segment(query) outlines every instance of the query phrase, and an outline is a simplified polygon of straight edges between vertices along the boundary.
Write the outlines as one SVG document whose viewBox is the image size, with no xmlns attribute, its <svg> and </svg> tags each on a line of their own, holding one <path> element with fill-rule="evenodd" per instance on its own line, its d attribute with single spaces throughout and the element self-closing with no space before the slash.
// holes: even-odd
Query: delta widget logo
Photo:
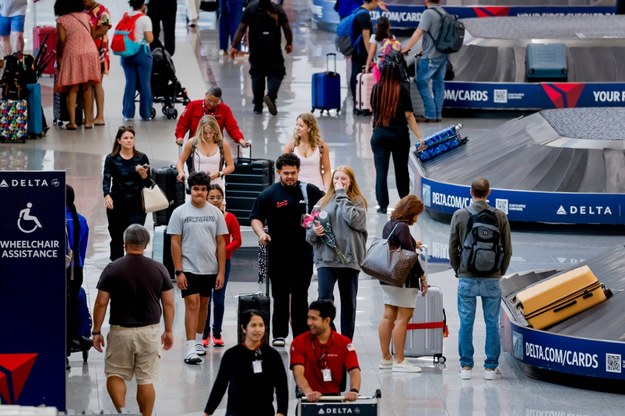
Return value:
<svg viewBox="0 0 625 416">
<path fill-rule="evenodd" d="M 476 17 L 482 18 L 487 17 L 495 17 L 508 16 L 510 13 L 510 7 L 494 6 L 489 6 L 485 7 L 472 7 Z"/>
<path fill-rule="evenodd" d="M 577 106 L 577 103 L 585 86 L 585 83 L 545 83 L 541 84 L 544 91 L 553 104 L 555 108 L 573 108 Z"/>
<path fill-rule="evenodd" d="M 22 354 L 0 354 L 0 398 L 2 403 L 9 404 L 16 404 L 27 380 L 28 380 L 31 371 L 38 354 L 34 353 L 24 353 Z"/>
</svg>

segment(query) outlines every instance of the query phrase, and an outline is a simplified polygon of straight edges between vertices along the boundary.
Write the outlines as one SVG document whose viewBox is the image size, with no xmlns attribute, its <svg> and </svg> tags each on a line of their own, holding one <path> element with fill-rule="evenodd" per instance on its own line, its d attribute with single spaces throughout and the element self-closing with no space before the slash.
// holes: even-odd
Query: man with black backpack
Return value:
<svg viewBox="0 0 625 416">
<path fill-rule="evenodd" d="M 512 253 L 510 229 L 506 214 L 502 211 L 489 206 L 487 199 L 491 192 L 488 180 L 481 177 L 472 182 L 470 192 L 473 201 L 470 206 L 457 210 L 452 217 L 449 245 L 450 262 L 459 280 L 457 298 L 458 312 L 460 319 L 459 339 L 458 343 L 461 369 L 459 375 L 461 379 L 470 380 L 474 364 L 473 331 L 477 297 L 481 297 L 486 330 L 485 354 L 486 354 L 484 379 L 493 380 L 503 377 L 498 367 L 500 351 L 500 339 L 498 329 L 501 297 L 500 278 L 507 271 Z"/>
<path fill-rule="evenodd" d="M 425 0 L 426 9 L 423 13 L 418 27 L 402 50 L 405 54 L 422 38 L 422 52 L 417 64 L 416 83 L 424 105 L 424 117 L 418 117 L 417 122 L 440 122 L 442 118 L 442 110 L 445 93 L 445 87 L 444 80 L 449 53 L 457 52 L 461 48 L 464 37 L 464 26 L 456 17 L 446 13 L 440 5 L 440 0 Z"/>
</svg>

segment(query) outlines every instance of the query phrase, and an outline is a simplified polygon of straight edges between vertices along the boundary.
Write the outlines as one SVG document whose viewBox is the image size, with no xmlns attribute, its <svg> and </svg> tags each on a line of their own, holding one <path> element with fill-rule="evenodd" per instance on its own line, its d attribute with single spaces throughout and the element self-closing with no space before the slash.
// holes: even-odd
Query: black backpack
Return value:
<svg viewBox="0 0 625 416">
<path fill-rule="evenodd" d="M 27 98 L 28 92 L 26 87 L 27 81 L 27 75 L 23 60 L 21 59 L 20 55 L 15 53 L 5 57 L 5 68 L 0 83 L 2 86 L 2 99 L 18 100 Z"/>
<path fill-rule="evenodd" d="M 465 33 L 465 27 L 463 23 L 459 21 L 457 16 L 449 14 L 439 8 L 432 8 L 441 16 L 441 25 L 439 34 L 435 40 L 429 32 L 428 33 L 434 42 L 435 48 L 439 51 L 446 54 L 457 52 L 460 50 L 463 44 Z"/>
<path fill-rule="evenodd" d="M 473 205 L 466 208 L 471 215 L 467 225 L 467 233 L 463 245 L 461 256 L 461 263 L 464 268 L 469 271 L 476 274 L 486 276 L 491 275 L 500 270 L 503 259 L 503 247 L 501 243 L 501 234 L 495 208 L 490 207 L 478 212 L 474 209 Z"/>
<path fill-rule="evenodd" d="M 393 49 L 385 54 L 382 61 L 382 65 L 379 71 L 382 71 L 385 66 L 390 65 L 397 65 L 400 71 L 401 82 L 410 82 L 410 78 L 408 70 L 408 66 L 404 54 L 397 50 Z"/>
</svg>

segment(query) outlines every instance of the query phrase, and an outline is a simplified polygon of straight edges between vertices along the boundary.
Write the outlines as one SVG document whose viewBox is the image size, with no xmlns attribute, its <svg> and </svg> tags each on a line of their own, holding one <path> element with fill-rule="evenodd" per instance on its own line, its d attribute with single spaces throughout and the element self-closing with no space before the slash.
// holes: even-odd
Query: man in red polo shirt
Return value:
<svg viewBox="0 0 625 416">
<path fill-rule="evenodd" d="M 247 147 L 248 145 L 244 138 L 243 134 L 240 130 L 231 110 L 221 99 L 222 95 L 222 90 L 218 87 L 210 87 L 206 94 L 205 99 L 201 100 L 195 100 L 188 103 L 184 111 L 178 120 L 175 131 L 176 143 L 181 146 L 184 142 L 185 135 L 189 132 L 189 137 L 195 136 L 196 130 L 200 119 L 205 115 L 210 115 L 215 117 L 222 132 L 225 128 L 229 136 L 243 147 Z"/>
<path fill-rule="evenodd" d="M 343 380 L 346 370 L 349 374 L 350 388 L 345 394 L 345 400 L 354 401 L 358 398 L 361 380 L 361 374 L 356 351 L 352 344 L 350 339 L 331 329 L 331 324 L 336 314 L 336 309 L 330 300 L 317 300 L 310 304 L 308 312 L 307 321 L 310 331 L 296 337 L 291 344 L 290 367 L 294 375 L 295 381 L 298 387 L 305 395 L 308 401 L 315 402 L 323 395 L 337 395 L 342 392 Z"/>
</svg>

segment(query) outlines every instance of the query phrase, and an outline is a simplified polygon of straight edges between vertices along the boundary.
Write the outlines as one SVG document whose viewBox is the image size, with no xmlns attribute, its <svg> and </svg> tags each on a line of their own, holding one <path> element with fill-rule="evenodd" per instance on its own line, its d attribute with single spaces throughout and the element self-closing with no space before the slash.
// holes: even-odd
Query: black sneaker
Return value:
<svg viewBox="0 0 625 416">
<path fill-rule="evenodd" d="M 253 110 L 254 114 L 258 115 L 262 115 L 263 111 L 261 107 L 261 109 L 256 109 L 256 108 Z"/>
<path fill-rule="evenodd" d="M 263 102 L 267 105 L 268 111 L 269 111 L 271 115 L 276 116 L 278 113 L 277 109 L 274 102 L 272 101 L 270 97 L 266 95 L 263 100 L 265 101 Z"/>
</svg>

